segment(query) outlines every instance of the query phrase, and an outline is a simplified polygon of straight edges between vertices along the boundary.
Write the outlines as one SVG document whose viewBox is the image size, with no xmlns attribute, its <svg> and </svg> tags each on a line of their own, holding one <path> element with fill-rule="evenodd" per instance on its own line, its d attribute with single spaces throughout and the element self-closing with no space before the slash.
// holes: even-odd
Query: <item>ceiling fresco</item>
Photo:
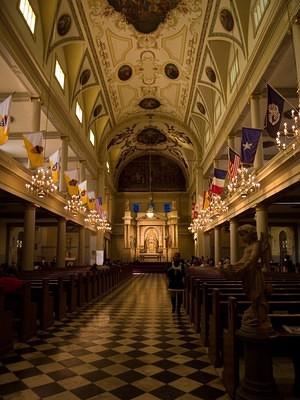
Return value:
<svg viewBox="0 0 300 400">
<path fill-rule="evenodd" d="M 138 32 L 146 34 L 155 31 L 160 23 L 164 21 L 169 11 L 176 7 L 180 0 L 149 0 L 126 0 L 128 1 L 120 0 L 108 0 L 110 5 L 117 11 L 124 15 L 128 23 L 132 24 Z"/>
<path fill-rule="evenodd" d="M 186 181 L 183 172 L 176 162 L 167 158 L 161 156 L 149 154 L 141 157 L 136 158 L 129 162 L 122 171 L 119 177 L 117 186 L 119 191 L 132 191 L 136 192 L 145 191 L 153 192 L 166 191 L 184 191 L 186 188 Z"/>
</svg>

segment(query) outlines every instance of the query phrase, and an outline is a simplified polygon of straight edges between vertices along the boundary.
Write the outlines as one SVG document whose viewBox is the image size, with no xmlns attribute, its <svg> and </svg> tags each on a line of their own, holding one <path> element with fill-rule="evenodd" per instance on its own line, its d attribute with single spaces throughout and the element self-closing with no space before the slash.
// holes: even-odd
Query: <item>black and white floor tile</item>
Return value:
<svg viewBox="0 0 300 400">
<path fill-rule="evenodd" d="M 66 320 L 43 332 L 27 343 L 17 343 L 13 352 L 0 359 L 0 399 L 35 400 L 39 399 L 56 400 L 97 399 L 120 400 L 169 400 L 173 399 L 188 400 L 199 399 L 210 400 L 215 399 L 222 400 L 229 399 L 215 370 L 210 366 L 205 349 L 200 346 L 198 334 L 195 334 L 184 314 L 178 316 L 171 313 L 171 307 L 164 276 L 160 274 L 145 274 L 136 276 L 100 301 L 90 304 L 71 316 Z"/>
</svg>

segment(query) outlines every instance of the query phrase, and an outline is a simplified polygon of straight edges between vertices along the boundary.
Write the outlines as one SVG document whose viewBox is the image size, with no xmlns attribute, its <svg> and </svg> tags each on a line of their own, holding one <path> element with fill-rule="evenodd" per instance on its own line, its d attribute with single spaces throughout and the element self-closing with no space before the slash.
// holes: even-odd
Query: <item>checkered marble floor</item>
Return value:
<svg viewBox="0 0 300 400">
<path fill-rule="evenodd" d="M 135 276 L 102 300 L 83 307 L 62 323 L 56 323 L 54 327 L 40 332 L 38 336 L 25 344 L 17 343 L 13 352 L 0 359 L 0 399 L 26 399 L 71 400 L 82 399 L 161 400 L 178 399 L 186 400 L 201 399 L 228 399 L 223 387 L 215 371 L 209 364 L 205 349 L 200 347 L 199 338 L 194 332 L 184 314 L 180 316 L 172 314 L 164 274 L 145 274 Z"/>
</svg>

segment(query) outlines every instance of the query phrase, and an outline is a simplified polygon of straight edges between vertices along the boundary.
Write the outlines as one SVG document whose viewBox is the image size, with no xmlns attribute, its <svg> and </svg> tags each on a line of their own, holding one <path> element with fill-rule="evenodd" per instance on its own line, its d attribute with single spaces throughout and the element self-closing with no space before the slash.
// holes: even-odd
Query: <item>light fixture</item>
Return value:
<svg viewBox="0 0 300 400">
<path fill-rule="evenodd" d="M 46 168 L 40 167 L 35 171 L 31 177 L 31 182 L 26 184 L 25 186 L 26 188 L 30 193 L 35 195 L 40 198 L 43 198 L 49 194 L 54 192 L 57 190 L 57 186 L 54 183 L 52 176 L 51 170 L 50 168 Z"/>
<path fill-rule="evenodd" d="M 250 194 L 254 192 L 260 188 L 260 184 L 257 180 L 254 168 L 247 168 L 243 166 L 237 170 L 237 174 L 230 182 L 227 187 L 230 194 L 238 193 L 241 198 L 245 198 Z"/>
<path fill-rule="evenodd" d="M 219 218 L 220 216 L 228 211 L 228 207 L 226 204 L 225 200 L 222 199 L 220 195 L 213 193 L 211 196 L 211 197 L 208 209 L 208 213 L 210 214 L 210 218 Z"/>
<path fill-rule="evenodd" d="M 91 209 L 93 210 L 90 210 L 87 216 L 84 220 L 87 223 L 93 226 L 97 226 L 98 222 L 99 224 L 100 218 L 99 214 L 95 209 Z"/>
<path fill-rule="evenodd" d="M 97 230 L 100 231 L 98 230 L 105 232 L 110 232 L 112 228 L 106 217 L 104 216 L 105 217 L 100 217 L 98 222 L 96 226 Z"/>
<path fill-rule="evenodd" d="M 293 121 L 291 126 L 288 126 L 287 122 L 284 122 L 282 131 L 278 131 L 276 141 L 277 145 L 280 150 L 285 150 L 291 143 L 292 149 L 296 149 L 296 141 L 300 139 L 300 123 L 299 125 L 300 119 L 300 86 L 297 91 L 298 97 L 298 107 L 293 108 L 289 111 L 290 117 Z"/>
<path fill-rule="evenodd" d="M 67 205 L 63 208 L 72 214 L 74 216 L 75 216 L 79 213 L 83 213 L 86 211 L 86 207 L 82 205 L 80 195 L 72 195 L 70 199 L 67 200 Z"/>
<path fill-rule="evenodd" d="M 151 151 L 149 154 L 149 185 L 150 199 L 147 211 L 146 212 L 146 216 L 149 218 L 153 218 L 154 216 L 154 205 L 152 197 L 152 179 L 151 162 Z"/>
<path fill-rule="evenodd" d="M 207 227 L 209 225 L 212 223 L 212 218 L 209 209 L 201 209 L 199 213 L 197 218 L 193 219 L 189 227 L 187 228 L 191 231 L 190 232 L 194 234 L 195 233 L 199 230 L 204 231 Z"/>
</svg>

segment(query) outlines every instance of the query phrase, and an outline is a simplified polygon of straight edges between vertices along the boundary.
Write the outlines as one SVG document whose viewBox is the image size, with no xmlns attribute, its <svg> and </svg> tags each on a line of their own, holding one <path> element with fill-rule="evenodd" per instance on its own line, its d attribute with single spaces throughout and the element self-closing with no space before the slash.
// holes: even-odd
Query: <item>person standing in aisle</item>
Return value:
<svg viewBox="0 0 300 400">
<path fill-rule="evenodd" d="M 172 313 L 175 313 L 180 314 L 181 307 L 183 300 L 184 284 L 185 270 L 185 266 L 183 261 L 180 257 L 180 253 L 175 253 L 172 262 L 171 266 L 167 269 L 168 285 L 168 289 L 170 293 L 172 308 Z"/>
</svg>

